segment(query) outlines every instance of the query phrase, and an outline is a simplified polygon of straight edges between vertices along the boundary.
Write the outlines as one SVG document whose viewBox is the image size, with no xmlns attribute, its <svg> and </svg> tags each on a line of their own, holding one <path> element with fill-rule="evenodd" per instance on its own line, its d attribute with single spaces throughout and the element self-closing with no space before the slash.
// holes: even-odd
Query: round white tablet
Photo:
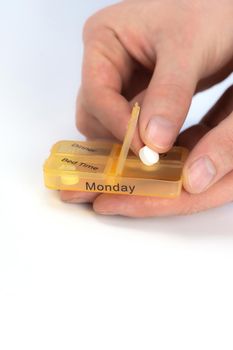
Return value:
<svg viewBox="0 0 233 350">
<path fill-rule="evenodd" d="M 145 165 L 149 166 L 153 165 L 159 161 L 159 154 L 148 147 L 146 146 L 145 146 L 141 148 L 139 152 L 139 156 L 141 160 Z"/>
</svg>

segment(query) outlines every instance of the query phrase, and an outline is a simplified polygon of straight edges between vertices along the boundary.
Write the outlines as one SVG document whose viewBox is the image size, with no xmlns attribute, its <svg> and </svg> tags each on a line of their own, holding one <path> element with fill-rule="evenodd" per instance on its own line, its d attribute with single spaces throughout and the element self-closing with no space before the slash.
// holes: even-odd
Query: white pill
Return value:
<svg viewBox="0 0 233 350">
<path fill-rule="evenodd" d="M 62 184 L 67 185 L 74 185 L 78 183 L 79 181 L 79 176 L 76 174 L 69 174 L 69 171 L 75 171 L 76 169 L 77 168 L 73 165 L 69 164 L 62 164 L 58 169 L 63 171 L 61 176 L 60 179 Z"/>
<path fill-rule="evenodd" d="M 62 184 L 67 185 L 74 185 L 78 183 L 79 181 L 79 176 L 75 175 L 68 175 L 64 176 L 65 175 L 61 176 L 61 180 Z"/>
<path fill-rule="evenodd" d="M 149 166 L 153 165 L 159 161 L 159 154 L 148 147 L 146 146 L 145 146 L 141 148 L 139 152 L 139 156 L 141 160 L 145 165 Z"/>
</svg>

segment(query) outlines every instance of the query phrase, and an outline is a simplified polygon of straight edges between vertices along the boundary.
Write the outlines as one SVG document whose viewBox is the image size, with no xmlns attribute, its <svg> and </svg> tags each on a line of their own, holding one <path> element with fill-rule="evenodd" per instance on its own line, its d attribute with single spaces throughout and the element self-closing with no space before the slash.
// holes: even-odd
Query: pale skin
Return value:
<svg viewBox="0 0 233 350">
<path fill-rule="evenodd" d="M 110 138 L 119 141 L 123 140 L 132 105 L 138 100 L 142 108 L 138 128 L 133 141 L 132 150 L 137 154 L 142 145 L 146 145 L 158 152 L 166 152 L 175 142 L 191 149 L 184 168 L 184 187 L 180 197 L 173 199 L 165 199 L 152 197 L 61 191 L 61 198 L 65 201 L 76 203 L 90 202 L 97 213 L 108 215 L 118 215 L 138 217 L 180 215 L 193 213 L 222 205 L 233 201 L 233 87 L 229 88 L 215 105 L 199 123 L 179 134 L 180 129 L 187 115 L 192 98 L 196 92 L 203 90 L 223 80 L 233 71 L 233 0 L 144 0 L 128 0 L 101 10 L 87 21 L 83 31 L 84 51 L 82 81 L 77 101 L 76 123 L 79 130 L 88 138 Z"/>
</svg>

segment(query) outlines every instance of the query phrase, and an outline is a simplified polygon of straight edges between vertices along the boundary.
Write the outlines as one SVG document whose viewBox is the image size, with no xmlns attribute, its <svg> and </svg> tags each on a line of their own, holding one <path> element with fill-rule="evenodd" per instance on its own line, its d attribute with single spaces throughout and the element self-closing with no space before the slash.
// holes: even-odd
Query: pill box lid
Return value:
<svg viewBox="0 0 233 350">
<path fill-rule="evenodd" d="M 137 124 L 140 112 L 140 107 L 138 103 L 136 102 L 134 106 L 132 111 L 130 120 L 129 120 L 125 137 L 122 145 L 117 164 L 116 169 L 115 176 L 120 176 L 122 173 L 127 156 L 130 148 Z"/>
</svg>

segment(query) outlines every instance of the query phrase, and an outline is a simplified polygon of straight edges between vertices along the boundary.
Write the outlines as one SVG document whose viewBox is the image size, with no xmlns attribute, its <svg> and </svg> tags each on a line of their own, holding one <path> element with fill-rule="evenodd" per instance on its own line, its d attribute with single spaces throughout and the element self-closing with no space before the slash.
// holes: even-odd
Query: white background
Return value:
<svg viewBox="0 0 233 350">
<path fill-rule="evenodd" d="M 80 139 L 74 125 L 74 104 L 76 92 L 79 85 L 82 54 L 81 31 L 85 19 L 97 9 L 109 4 L 107 0 L 98 1 L 13 0 L 6 1 L 0 0 L 0 145 L 1 149 L 0 176 L 0 350 L 102 349 L 146 349 L 171 350 L 232 349 L 233 293 L 232 273 L 233 269 L 233 206 L 230 205 L 188 217 L 133 219 L 117 217 L 105 217 L 94 214 L 90 206 L 66 204 L 61 202 L 57 193 L 43 188 L 42 166 L 52 144 L 61 139 Z M 195 99 L 187 123 L 192 123 L 199 118 L 222 92 L 223 87 L 232 84 L 233 78 Z"/>
</svg>

